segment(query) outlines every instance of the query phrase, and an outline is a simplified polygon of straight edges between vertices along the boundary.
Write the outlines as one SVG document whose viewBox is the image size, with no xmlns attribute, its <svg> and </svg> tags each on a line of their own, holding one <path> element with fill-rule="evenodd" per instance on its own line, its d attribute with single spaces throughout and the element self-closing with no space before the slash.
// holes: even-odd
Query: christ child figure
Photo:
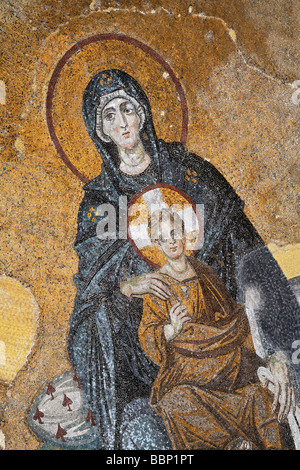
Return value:
<svg viewBox="0 0 300 470">
<path fill-rule="evenodd" d="M 256 373 L 258 367 L 262 365 L 261 360 L 255 353 L 244 306 L 236 303 L 217 274 L 212 268 L 193 257 L 185 255 L 185 246 L 186 240 L 183 221 L 178 214 L 167 209 L 163 209 L 152 215 L 149 230 L 152 241 L 165 256 L 166 262 L 159 270 L 159 275 L 168 284 L 170 294 L 167 300 L 153 294 L 143 295 L 143 314 L 139 329 L 140 344 L 149 358 L 159 366 L 159 371 L 153 384 L 149 403 L 163 419 L 172 444 L 174 450 L 198 449 L 280 449 L 284 446 L 281 439 L 280 425 L 272 407 L 272 395 L 259 383 Z"/>
</svg>

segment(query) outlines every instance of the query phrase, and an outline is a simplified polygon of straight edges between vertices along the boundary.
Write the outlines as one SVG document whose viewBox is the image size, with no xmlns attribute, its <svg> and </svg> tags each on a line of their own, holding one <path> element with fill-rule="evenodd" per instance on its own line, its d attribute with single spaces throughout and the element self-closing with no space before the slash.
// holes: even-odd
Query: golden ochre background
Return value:
<svg viewBox="0 0 300 470">
<path fill-rule="evenodd" d="M 52 144 L 46 124 L 46 95 L 49 82 L 57 63 L 72 46 L 85 38 L 102 33 L 122 33 L 143 42 L 155 50 L 173 69 L 185 91 L 189 112 L 188 149 L 211 161 L 225 176 L 245 202 L 247 214 L 271 249 L 289 278 L 299 275 L 299 217 L 298 206 L 299 178 L 298 167 L 299 111 L 295 83 L 299 78 L 299 13 L 296 1 L 271 0 L 267 2 L 241 0 L 207 1 L 136 0 L 122 1 L 78 0 L 74 2 L 58 2 L 54 0 L 11 0 L 0 4 L 1 64 L 0 88 L 1 142 L 0 214 L 1 234 L 0 287 L 1 291 L 0 368 L 1 417 L 6 449 L 38 449 L 42 445 L 26 425 L 26 416 L 37 394 L 52 379 L 70 368 L 67 352 L 67 337 L 75 290 L 72 278 L 77 269 L 77 258 L 72 246 L 76 233 L 77 211 L 83 195 L 82 183 L 64 164 Z M 101 161 L 89 139 L 82 120 L 81 107 L 82 92 L 93 74 L 108 67 L 119 67 L 133 75 L 145 89 L 151 102 L 158 136 L 167 140 L 179 140 L 181 132 L 181 107 L 174 85 L 161 66 L 148 55 L 129 44 L 112 41 L 90 44 L 72 56 L 62 71 L 56 86 L 53 103 L 53 120 L 56 133 L 67 156 L 80 172 L 90 178 L 100 173 Z"/>
</svg>

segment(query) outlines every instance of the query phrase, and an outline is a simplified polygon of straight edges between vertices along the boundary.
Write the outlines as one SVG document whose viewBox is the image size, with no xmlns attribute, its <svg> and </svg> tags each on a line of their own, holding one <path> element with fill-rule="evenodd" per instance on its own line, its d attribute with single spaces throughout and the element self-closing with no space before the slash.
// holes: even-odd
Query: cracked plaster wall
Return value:
<svg viewBox="0 0 300 470">
<path fill-rule="evenodd" d="M 76 41 L 101 32 L 124 33 L 148 44 L 169 62 L 184 87 L 189 109 L 188 149 L 210 160 L 227 178 L 246 203 L 246 212 L 267 243 L 279 247 L 298 246 L 298 185 L 299 111 L 293 84 L 299 77 L 299 14 L 296 2 L 243 0 L 215 1 L 95 1 L 79 0 L 74 2 L 25 0 L 8 0 L 0 4 L 1 66 L 2 93 L 0 99 L 1 127 L 0 201 L 1 249 L 0 272 L 13 277 L 31 288 L 40 308 L 40 318 L 37 338 L 28 361 L 11 384 L 1 385 L 3 428 L 7 449 L 37 449 L 41 444 L 28 428 L 25 421 L 30 405 L 45 383 L 70 368 L 67 353 L 68 320 L 71 312 L 75 293 L 72 277 L 77 268 L 77 260 L 72 245 L 76 232 L 77 210 L 82 197 L 82 184 L 61 161 L 51 142 L 45 120 L 45 99 L 48 82 L 59 59 Z M 130 70 L 138 66 L 135 74 L 143 80 L 154 104 L 154 117 L 162 137 L 178 140 L 180 133 L 178 101 L 170 84 L 163 80 L 161 70 L 142 54 L 135 51 L 122 65 Z M 61 89 L 56 105 L 57 116 L 67 113 L 64 98 L 76 95 L 76 85 L 72 79 L 72 72 L 81 73 L 82 80 L 87 80 L 96 68 L 95 53 L 102 52 L 91 48 L 82 55 L 82 61 L 72 63 L 66 73 L 70 86 Z M 99 170 L 99 162 L 91 157 L 93 151 L 82 134 L 80 139 L 64 140 L 65 147 L 76 163 L 92 178 Z M 112 45 L 106 51 L 106 63 L 110 63 L 117 51 Z M 81 128 L 80 117 L 74 114 L 72 124 L 75 130 Z M 153 83 L 167 87 L 165 96 L 158 92 Z"/>
</svg>

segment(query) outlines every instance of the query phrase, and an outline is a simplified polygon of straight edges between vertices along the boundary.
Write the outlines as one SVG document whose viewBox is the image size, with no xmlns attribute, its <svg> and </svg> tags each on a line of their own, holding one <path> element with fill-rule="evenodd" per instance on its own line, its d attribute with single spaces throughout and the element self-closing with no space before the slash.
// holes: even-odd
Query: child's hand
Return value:
<svg viewBox="0 0 300 470">
<path fill-rule="evenodd" d="M 179 334 L 183 327 L 186 322 L 191 321 L 191 318 L 187 309 L 183 304 L 177 302 L 171 309 L 169 314 L 171 323 L 165 326 L 164 331 L 167 342 L 172 339 Z"/>
<path fill-rule="evenodd" d="M 162 300 L 168 300 L 171 293 L 169 288 L 169 284 L 165 277 L 158 273 L 148 273 L 143 275 L 131 278 L 121 283 L 120 287 L 121 293 L 128 297 L 141 297 L 146 294 L 151 294 L 155 295 Z"/>
</svg>

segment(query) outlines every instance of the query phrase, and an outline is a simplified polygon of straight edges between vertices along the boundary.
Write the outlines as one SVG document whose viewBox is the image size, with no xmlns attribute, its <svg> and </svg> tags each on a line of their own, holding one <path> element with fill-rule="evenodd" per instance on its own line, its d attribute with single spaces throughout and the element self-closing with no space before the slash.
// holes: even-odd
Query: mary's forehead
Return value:
<svg viewBox="0 0 300 470">
<path fill-rule="evenodd" d="M 102 111 L 104 112 L 106 110 L 112 108 L 116 109 L 121 108 L 125 106 L 130 105 L 134 108 L 134 107 L 133 103 L 129 102 L 131 101 L 127 99 L 122 97 L 116 97 L 109 101 L 104 107 Z"/>
</svg>

